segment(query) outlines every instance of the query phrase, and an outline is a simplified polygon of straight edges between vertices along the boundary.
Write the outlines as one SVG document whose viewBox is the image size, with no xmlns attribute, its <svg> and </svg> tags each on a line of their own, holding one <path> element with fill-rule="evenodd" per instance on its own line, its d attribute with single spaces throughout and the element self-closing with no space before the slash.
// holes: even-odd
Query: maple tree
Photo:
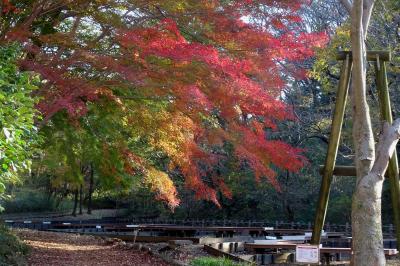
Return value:
<svg viewBox="0 0 400 266">
<path fill-rule="evenodd" d="M 292 112 L 280 99 L 285 82 L 282 78 L 282 72 L 296 78 L 305 78 L 305 70 L 296 68 L 292 63 L 303 60 L 313 55 L 313 47 L 324 45 L 326 39 L 324 33 L 307 33 L 297 26 L 301 19 L 296 13 L 307 1 L 236 0 L 226 1 L 196 1 L 192 0 L 172 1 L 113 0 L 91 1 L 2 1 L 1 9 L 0 42 L 19 41 L 25 45 L 26 56 L 20 63 L 21 68 L 39 73 L 43 81 L 37 94 L 42 99 L 37 106 L 44 118 L 39 126 L 52 125 L 54 117 L 61 113 L 77 131 L 83 127 L 85 119 L 92 116 L 89 106 L 93 103 L 106 102 L 119 110 L 119 128 L 124 131 L 124 138 L 113 148 L 127 173 L 140 173 L 155 193 L 173 207 L 179 203 L 176 191 L 168 173 L 177 169 L 185 176 L 186 186 L 195 191 L 197 198 L 212 200 L 218 205 L 217 190 L 229 197 L 230 193 L 216 167 L 223 157 L 233 155 L 238 158 L 237 169 L 246 165 L 253 169 L 256 180 L 265 177 L 279 190 L 275 177 L 277 168 L 293 171 L 299 170 L 306 162 L 301 149 L 292 147 L 282 141 L 269 139 L 265 129 L 275 129 L 279 121 L 294 118 Z M 138 152 L 138 146 L 164 153 L 169 160 L 164 166 L 158 166 L 144 153 Z M 115 173 L 115 165 L 103 162 L 106 172 Z M 225 147 L 228 143 L 234 147 L 232 154 L 227 154 Z M 104 146 L 114 141 L 105 138 Z"/>
</svg>

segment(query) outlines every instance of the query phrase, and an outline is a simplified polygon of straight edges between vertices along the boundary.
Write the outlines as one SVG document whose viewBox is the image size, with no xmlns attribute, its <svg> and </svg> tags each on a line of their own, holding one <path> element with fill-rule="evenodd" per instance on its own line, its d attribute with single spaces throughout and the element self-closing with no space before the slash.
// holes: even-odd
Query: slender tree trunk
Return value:
<svg viewBox="0 0 400 266">
<path fill-rule="evenodd" d="M 57 191 L 55 194 L 56 201 L 55 208 L 58 209 L 64 197 L 63 198 L 63 194 L 61 194 L 61 195 L 57 197 Z"/>
<path fill-rule="evenodd" d="M 60 196 L 58 198 L 57 195 L 57 189 L 55 192 L 55 196 L 57 201 L 56 202 L 56 207 L 57 209 L 63 200 L 68 194 L 67 183 L 64 183 L 63 189 L 59 191 Z"/>
<path fill-rule="evenodd" d="M 47 195 L 47 202 L 50 203 L 53 193 L 53 190 L 51 189 L 47 189 L 46 193 Z"/>
<path fill-rule="evenodd" d="M 74 192 L 74 205 L 73 209 L 72 216 L 76 216 L 77 209 L 78 205 L 78 190 L 77 188 Z"/>
<path fill-rule="evenodd" d="M 84 214 L 82 212 L 83 196 L 83 186 L 81 183 L 79 193 L 79 215 L 80 215 Z"/>
<path fill-rule="evenodd" d="M 289 201 L 288 197 L 290 194 L 288 193 L 288 189 L 290 177 L 290 172 L 288 171 L 286 171 L 286 177 L 285 182 L 282 193 L 281 194 L 283 198 L 282 203 L 283 208 L 286 218 L 287 221 L 289 222 L 293 222 L 295 217 L 293 209 L 290 204 Z"/>
<path fill-rule="evenodd" d="M 90 214 L 92 213 L 92 197 L 94 185 L 94 170 L 93 163 L 91 163 L 90 168 L 89 186 L 88 196 L 87 213 Z"/>
</svg>

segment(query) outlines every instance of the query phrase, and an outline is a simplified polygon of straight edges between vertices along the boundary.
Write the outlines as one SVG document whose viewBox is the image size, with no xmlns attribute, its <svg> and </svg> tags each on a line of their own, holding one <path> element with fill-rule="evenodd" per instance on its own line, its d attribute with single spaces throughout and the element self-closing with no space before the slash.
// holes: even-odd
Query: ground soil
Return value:
<svg viewBox="0 0 400 266">
<path fill-rule="evenodd" d="M 400 259 L 398 258 L 395 259 L 387 260 L 387 266 L 400 266 Z"/>
<path fill-rule="evenodd" d="M 192 260 L 198 257 L 206 257 L 211 255 L 204 251 L 203 247 L 204 245 L 195 244 L 187 245 L 180 245 L 176 247 L 172 247 L 166 243 L 148 243 L 145 245 L 155 252 L 163 257 L 175 262 L 175 264 L 179 263 L 182 265 L 189 265 Z"/>
<path fill-rule="evenodd" d="M 150 266 L 166 266 L 170 265 L 161 259 L 153 256 L 149 252 L 139 251 L 122 245 L 118 242 L 110 242 L 97 237 L 89 236 L 82 236 L 74 234 L 57 233 L 51 232 L 36 231 L 23 229 L 14 231 L 24 242 L 30 246 L 31 251 L 27 259 L 28 265 L 35 266 L 95 266 L 131 265 Z"/>
</svg>

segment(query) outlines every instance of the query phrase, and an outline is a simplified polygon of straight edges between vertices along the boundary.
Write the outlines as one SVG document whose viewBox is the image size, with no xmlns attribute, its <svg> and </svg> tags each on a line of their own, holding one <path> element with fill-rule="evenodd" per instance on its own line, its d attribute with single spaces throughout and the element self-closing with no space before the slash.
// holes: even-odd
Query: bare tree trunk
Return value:
<svg viewBox="0 0 400 266">
<path fill-rule="evenodd" d="M 365 265 L 376 266 L 385 265 L 385 257 L 383 251 L 383 241 L 381 225 L 381 196 L 383 180 L 370 172 L 375 158 L 374 140 L 366 94 L 366 52 L 364 39 L 363 20 L 363 0 L 355 0 L 351 15 L 352 19 L 351 28 L 351 37 L 353 61 L 352 86 L 353 114 L 353 139 L 355 146 L 355 163 L 357 171 L 357 179 L 355 191 L 353 196 L 352 207 L 353 264 L 358 266 Z"/>
<path fill-rule="evenodd" d="M 400 135 L 400 120 L 396 120 L 391 127 L 386 123 L 379 141 L 376 147 L 377 155 L 375 159 L 375 146 L 366 94 L 367 90 L 366 77 L 366 52 L 365 41 L 367 34 L 369 22 L 374 4 L 374 0 L 342 0 L 342 2 L 351 15 L 351 40 L 353 61 L 352 84 L 353 122 L 353 139 L 355 147 L 355 162 L 357 174 L 356 188 L 353 196 L 352 207 L 352 224 L 353 248 L 352 265 L 359 266 L 382 266 L 386 264 L 383 246 L 383 242 L 381 216 L 381 198 L 383 182 L 389 159 L 392 155 Z"/>
<path fill-rule="evenodd" d="M 90 174 L 89 185 L 88 198 L 87 213 L 90 214 L 92 213 L 92 197 L 94 185 L 94 170 L 93 163 L 91 163 L 90 166 Z"/>
<path fill-rule="evenodd" d="M 78 203 L 78 190 L 77 188 L 74 192 L 74 205 L 73 209 L 72 216 L 76 216 L 77 209 Z"/>
<path fill-rule="evenodd" d="M 369 109 L 366 97 L 366 55 L 365 40 L 367 28 L 363 28 L 365 23 L 362 19 L 366 17 L 366 0 L 355 0 L 351 14 L 351 37 L 353 61 L 352 86 L 353 114 L 353 139 L 355 146 L 355 163 L 357 171 L 357 181 L 352 203 L 352 215 L 353 257 L 352 259 L 353 265 L 362 266 L 378 266 L 385 265 L 385 258 L 383 248 L 383 241 L 381 219 L 381 195 L 383 183 L 383 174 L 380 178 L 377 173 L 371 172 L 372 167 L 375 160 L 374 140 Z"/>
</svg>

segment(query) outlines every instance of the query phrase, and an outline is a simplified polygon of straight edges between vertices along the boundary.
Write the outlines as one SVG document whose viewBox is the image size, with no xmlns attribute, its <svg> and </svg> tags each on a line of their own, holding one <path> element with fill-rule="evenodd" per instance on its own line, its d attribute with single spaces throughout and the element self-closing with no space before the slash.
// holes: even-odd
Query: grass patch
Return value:
<svg viewBox="0 0 400 266">
<path fill-rule="evenodd" d="M 0 266 L 18 266 L 27 265 L 25 258 L 28 252 L 28 247 L 16 236 L 9 231 L 5 226 L 0 224 Z"/>
<path fill-rule="evenodd" d="M 248 266 L 252 264 L 246 263 L 241 263 L 235 262 L 229 259 L 225 258 L 205 257 L 200 257 L 195 259 L 189 264 L 192 266 Z"/>
</svg>

